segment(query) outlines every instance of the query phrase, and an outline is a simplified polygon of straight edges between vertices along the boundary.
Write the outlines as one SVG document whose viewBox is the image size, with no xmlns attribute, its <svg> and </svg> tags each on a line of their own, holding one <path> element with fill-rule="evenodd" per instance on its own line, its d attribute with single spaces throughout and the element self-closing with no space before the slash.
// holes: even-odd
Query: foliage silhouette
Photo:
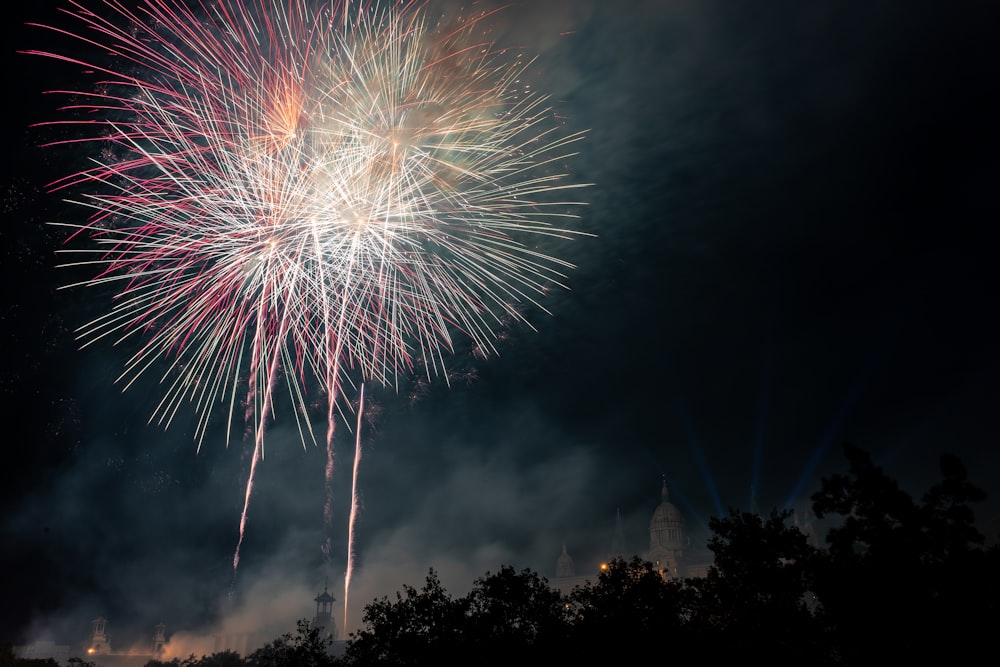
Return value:
<svg viewBox="0 0 1000 667">
<path fill-rule="evenodd" d="M 447 658 L 457 658 L 461 654 L 468 600 L 454 599 L 445 591 L 435 571 L 431 569 L 422 588 L 418 590 L 404 585 L 404 593 L 397 592 L 394 602 L 387 597 L 372 602 L 365 609 L 362 620 L 366 627 L 354 634 L 346 650 L 345 659 L 351 665 L 420 665 Z"/>
<path fill-rule="evenodd" d="M 509 660 L 530 655 L 531 651 L 562 643 L 565 624 L 565 606 L 561 594 L 550 586 L 544 578 L 527 569 L 517 573 L 512 567 L 504 566 L 495 574 L 488 573 L 474 582 L 473 589 L 467 597 L 466 641 L 475 644 L 478 649 L 497 659 Z"/>
<path fill-rule="evenodd" d="M 682 583 L 676 579 L 665 579 L 650 562 L 635 557 L 629 561 L 618 558 L 611 561 L 596 578 L 596 582 L 577 587 L 567 597 L 570 629 L 569 638 L 577 653 L 584 655 L 617 647 L 644 648 L 676 638 L 682 629 L 687 598 Z"/>
<path fill-rule="evenodd" d="M 974 513 L 969 503 L 983 501 L 985 493 L 967 481 L 965 467 L 950 454 L 941 458 L 942 481 L 931 487 L 918 504 L 862 450 L 848 443 L 843 449 L 849 465 L 848 475 L 835 475 L 822 481 L 821 490 L 813 496 L 815 515 L 840 517 L 840 523 L 828 531 L 828 550 L 819 554 L 815 569 L 815 590 L 822 604 L 822 619 L 837 639 L 842 660 L 854 664 L 870 661 L 941 660 L 971 659 L 994 650 L 988 643 L 998 621 L 998 549 L 983 549 L 983 536 L 973 525 Z"/>
<path fill-rule="evenodd" d="M 312 626 L 307 620 L 299 620 L 295 634 L 288 633 L 251 653 L 246 660 L 247 667 L 283 667 L 289 665 L 300 667 L 327 667 L 337 664 L 329 652 L 333 640 L 322 634 L 322 628 Z"/>
<path fill-rule="evenodd" d="M 244 667 L 246 663 L 240 655 L 234 651 L 229 650 L 198 657 L 192 655 L 185 659 L 176 658 L 166 661 L 152 660 L 146 663 L 145 667 Z"/>
<path fill-rule="evenodd" d="M 792 512 L 775 510 L 766 516 L 731 509 L 727 518 L 710 518 L 710 527 L 713 532 L 708 544 L 715 557 L 706 577 L 687 581 L 691 596 L 687 626 L 692 639 L 707 646 L 703 656 L 714 661 L 733 660 L 766 651 L 770 664 L 825 664 L 832 661 L 821 625 L 813 614 L 812 567 L 817 557 L 817 550 L 808 543 L 806 535 L 796 527 L 786 524 Z"/>
</svg>

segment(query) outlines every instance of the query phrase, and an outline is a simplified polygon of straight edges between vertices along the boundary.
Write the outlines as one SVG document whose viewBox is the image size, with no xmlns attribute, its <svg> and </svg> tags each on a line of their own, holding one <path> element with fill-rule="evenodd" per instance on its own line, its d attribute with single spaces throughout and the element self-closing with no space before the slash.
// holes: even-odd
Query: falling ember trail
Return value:
<svg viewBox="0 0 1000 667">
<path fill-rule="evenodd" d="M 358 494 L 357 487 L 359 466 L 361 455 L 361 436 L 362 418 L 364 407 L 364 384 L 362 383 L 360 389 L 360 399 L 357 413 L 356 442 L 352 478 L 351 505 L 348 528 L 348 542 L 347 565 L 345 576 L 344 593 L 344 637 L 347 638 L 348 616 L 348 603 L 350 583 L 353 570 L 354 552 L 354 531 L 358 508 Z"/>
<path fill-rule="evenodd" d="M 240 556 L 240 550 L 245 534 L 247 516 L 247 512 L 252 492 L 254 478 L 258 462 L 261 458 L 262 442 L 262 430 L 258 429 L 255 439 L 255 444 L 249 473 L 246 488 L 244 504 L 239 525 L 239 536 L 233 559 L 233 588 L 235 588 L 236 579 Z"/>
<path fill-rule="evenodd" d="M 233 587 L 235 587 L 237 573 L 240 557 L 240 549 L 244 540 L 248 509 L 252 492 L 256 469 L 257 466 L 262 457 L 263 439 L 263 423 L 266 418 L 266 406 L 265 412 L 261 417 L 261 422 L 256 430 L 255 439 L 255 444 L 250 469 L 246 486 L 244 504 L 239 524 L 239 536 L 233 559 Z"/>
<path fill-rule="evenodd" d="M 327 408 L 326 461 L 324 479 L 325 485 L 324 522 L 325 529 L 329 532 L 332 527 L 333 484 L 334 461 L 335 409 L 338 398 L 339 385 L 340 363 L 344 339 L 343 332 L 349 305 L 348 300 L 349 290 L 345 288 L 336 327 L 336 342 L 333 353 L 333 365 L 327 381 L 328 404 Z M 324 313 L 323 318 L 324 322 L 329 322 L 328 301 L 324 299 L 323 304 Z M 319 269 L 322 280 L 324 269 L 320 265 Z M 353 260 L 346 268 L 353 269 Z M 329 338 L 331 334 L 329 330 L 325 335 Z M 353 239 L 357 243 L 357 233 Z"/>
<path fill-rule="evenodd" d="M 328 559 L 331 551 L 329 548 L 332 530 L 333 486 L 334 458 L 335 410 L 339 385 L 337 381 L 339 365 L 335 360 L 332 375 L 333 379 L 328 380 L 327 387 L 328 396 L 327 417 L 326 452 L 326 462 L 324 472 L 325 498 L 323 515 L 324 519 L 323 526 L 327 536 L 324 545 L 324 554 Z M 339 345 L 334 355 L 340 355 Z"/>
<path fill-rule="evenodd" d="M 260 404 L 260 411 L 254 434 L 254 449 L 247 481 L 243 508 L 239 525 L 239 536 L 233 559 L 233 580 L 230 595 L 235 588 L 237 573 L 240 557 L 240 551 L 245 535 L 247 516 L 257 466 L 263 455 L 264 435 L 267 421 L 270 415 L 273 387 L 278 369 L 279 355 L 274 352 L 267 375 L 267 380 L 264 386 L 263 399 Z M 248 405 L 248 412 L 253 402 L 253 398 L 255 394 L 254 382 L 256 373 L 251 373 L 251 384 Z M 256 356 L 261 354 L 261 349 L 257 346 L 254 362 L 255 367 L 260 364 L 260 358 Z M 262 299 L 258 314 L 259 318 L 263 319 L 265 299 Z M 258 329 L 258 345 L 264 343 L 260 338 Z M 285 327 L 281 327 L 282 335 Z"/>
</svg>

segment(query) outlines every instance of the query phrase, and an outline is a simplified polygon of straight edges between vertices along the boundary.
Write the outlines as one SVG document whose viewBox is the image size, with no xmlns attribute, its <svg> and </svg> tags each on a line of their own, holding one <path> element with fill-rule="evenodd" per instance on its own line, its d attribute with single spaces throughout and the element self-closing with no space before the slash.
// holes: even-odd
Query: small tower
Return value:
<svg viewBox="0 0 1000 667">
<path fill-rule="evenodd" d="M 558 558 L 556 564 L 556 572 L 555 576 L 561 578 L 575 576 L 575 565 L 573 560 L 569 554 L 564 543 L 563 545 L 561 554 Z"/>
<path fill-rule="evenodd" d="M 617 558 L 626 559 L 626 550 L 623 526 L 619 508 L 617 512 L 614 536 L 613 535 L 610 551 L 608 555 L 608 561 L 613 560 Z"/>
<path fill-rule="evenodd" d="M 106 654 L 110 652 L 110 640 L 106 632 L 107 619 L 102 616 L 100 616 L 92 620 L 93 632 L 87 652 L 94 655 Z"/>
<path fill-rule="evenodd" d="M 316 613 L 313 622 L 313 627 L 323 630 L 325 634 L 336 640 L 337 634 L 337 628 L 333 621 L 332 610 L 332 605 L 335 600 L 333 596 L 328 593 L 325 586 L 323 593 L 317 596 L 314 600 L 317 604 Z"/>
<path fill-rule="evenodd" d="M 159 655 L 163 653 L 166 641 L 165 636 L 165 624 L 159 622 L 154 628 L 154 635 L 152 647 L 152 651 L 154 655 Z"/>
</svg>

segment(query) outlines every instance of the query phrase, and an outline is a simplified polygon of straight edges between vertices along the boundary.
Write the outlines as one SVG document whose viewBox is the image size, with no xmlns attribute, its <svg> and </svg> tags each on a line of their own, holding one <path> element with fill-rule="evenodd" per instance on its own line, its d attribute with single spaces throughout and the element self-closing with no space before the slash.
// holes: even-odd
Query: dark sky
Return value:
<svg viewBox="0 0 1000 667">
<path fill-rule="evenodd" d="M 607 553 L 620 510 L 627 547 L 642 550 L 664 475 L 696 538 L 712 515 L 749 505 L 753 486 L 761 507 L 804 507 L 823 475 L 846 470 L 839 447 L 847 439 L 866 449 L 915 496 L 936 479 L 939 455 L 956 452 L 991 498 L 977 512 L 984 521 L 999 516 L 997 226 L 999 71 L 993 3 L 897 1 L 752 2 L 651 0 L 630 2 L 549 0 L 508 8 L 497 17 L 497 39 L 539 54 L 536 85 L 550 91 L 571 127 L 589 128 L 573 178 L 592 183 L 578 228 L 591 234 L 555 249 L 574 265 L 567 291 L 548 294 L 545 313 L 527 313 L 536 330 L 511 326 L 491 360 L 456 352 L 448 364 L 463 381 L 371 391 L 360 476 L 363 502 L 350 616 L 356 624 L 363 604 L 438 569 L 447 588 L 460 593 L 478 576 L 505 563 L 551 576 L 563 542 L 583 570 Z M 75 70 L 15 52 L 52 43 L 52 34 L 24 27 L 24 21 L 58 22 L 47 0 L 9 10 L 5 50 L 8 137 L 3 185 L 3 422 L 6 427 L 0 521 L 0 639 L 78 641 L 92 618 L 103 613 L 122 642 L 163 621 L 182 651 L 217 630 L 287 629 L 314 609 L 311 599 L 328 582 L 341 607 L 352 438 L 340 427 L 332 558 L 322 555 L 323 451 L 300 445 L 292 420 L 278 418 L 268 438 L 235 587 L 231 564 L 248 461 L 245 443 L 213 432 L 196 453 L 193 413 L 166 430 L 146 424 L 158 391 L 152 380 L 123 394 L 114 382 L 125 355 L 109 345 L 79 351 L 71 331 L 108 305 L 95 290 L 59 291 L 66 277 L 55 268 L 59 234 L 43 223 L 81 214 L 44 191 L 46 183 L 67 173 L 67 154 L 41 150 L 32 123 L 54 117 L 55 102 L 41 93 L 73 81 Z"/>
</svg>

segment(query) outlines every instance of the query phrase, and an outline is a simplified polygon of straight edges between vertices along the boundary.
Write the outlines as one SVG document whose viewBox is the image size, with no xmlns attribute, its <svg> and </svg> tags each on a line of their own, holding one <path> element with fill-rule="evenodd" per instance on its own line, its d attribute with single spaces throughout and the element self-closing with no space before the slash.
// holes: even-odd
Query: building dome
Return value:
<svg viewBox="0 0 1000 667">
<path fill-rule="evenodd" d="M 661 502 L 655 510 L 650 520 L 649 528 L 650 538 L 650 553 L 654 562 L 665 560 L 675 563 L 682 557 L 685 546 L 684 521 L 680 510 L 670 502 L 668 491 L 664 480 L 661 490 Z"/>
<path fill-rule="evenodd" d="M 661 503 L 655 510 L 650 521 L 650 529 L 671 525 L 677 525 L 683 522 L 682 516 L 678 508 L 668 500 L 666 487 L 664 486 L 662 490 L 663 499 Z"/>
<path fill-rule="evenodd" d="M 661 490 L 661 502 L 655 510 L 650 520 L 650 528 L 651 534 L 663 530 L 682 527 L 683 522 L 683 517 L 679 509 L 669 501 L 669 493 L 664 480 Z"/>
</svg>

